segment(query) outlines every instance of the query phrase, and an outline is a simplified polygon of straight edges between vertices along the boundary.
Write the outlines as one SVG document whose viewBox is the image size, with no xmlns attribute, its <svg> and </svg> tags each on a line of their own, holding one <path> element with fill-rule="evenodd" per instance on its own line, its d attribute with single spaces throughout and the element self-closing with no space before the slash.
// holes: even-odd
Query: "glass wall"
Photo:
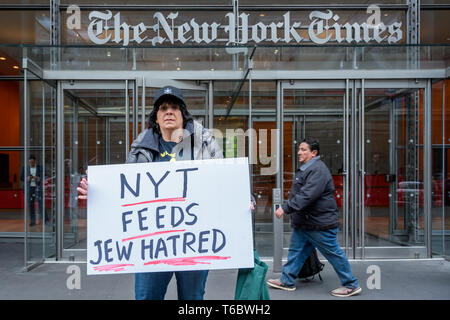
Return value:
<svg viewBox="0 0 450 320">
<path fill-rule="evenodd" d="M 432 111 L 432 117 L 433 121 L 432 130 L 432 196 L 433 200 L 432 205 L 432 248 L 433 254 L 440 255 L 450 256 L 450 174 L 449 170 L 450 160 L 450 136 L 449 132 L 450 124 L 450 101 L 450 82 L 447 80 L 432 84 L 432 100 L 433 104 Z"/>
<path fill-rule="evenodd" d="M 442 44 L 446 44 L 450 43 L 450 21 L 448 18 L 450 15 L 450 10 L 421 10 L 420 19 L 420 33 L 421 39 L 420 43 L 425 44 Z M 423 0 L 420 3 L 424 4 Z M 449 1 L 446 1 L 448 6 Z"/>
<path fill-rule="evenodd" d="M 401 245 L 418 246 L 424 246 L 424 217 L 423 206 L 424 202 L 423 191 L 423 129 L 422 125 L 423 113 L 423 90 L 387 89 L 366 89 L 365 94 L 365 139 L 364 143 L 365 159 L 365 191 L 364 195 L 365 215 L 365 245 L 372 247 L 381 247 Z"/>
<path fill-rule="evenodd" d="M 132 48 L 94 47 L 88 33 L 90 5 L 100 5 L 98 1 L 84 0 L 76 2 L 81 6 L 81 28 L 76 30 L 67 27 L 67 7 L 72 1 L 62 0 L 60 33 L 62 45 L 81 45 L 58 49 L 60 60 L 55 64 L 50 58 L 54 47 L 25 47 L 21 45 L 48 45 L 50 41 L 50 0 L 10 1 L 14 4 L 23 5 L 23 9 L 0 9 L 0 29 L 9 31 L 0 34 L 0 43 L 9 45 L 0 47 L 0 91 L 2 115 L 0 122 L 0 204 L 0 232 L 9 236 L 27 232 L 31 241 L 30 262 L 54 253 L 55 177 L 55 99 L 51 85 L 34 78 L 29 84 L 30 122 L 24 119 L 24 91 L 22 61 L 24 51 L 44 69 L 62 71 L 151 71 L 190 72 L 190 85 L 183 89 L 191 111 L 199 122 L 207 124 L 208 82 L 213 81 L 214 127 L 222 133 L 221 143 L 226 157 L 249 156 L 248 137 L 255 134 L 252 186 L 257 202 L 255 217 L 256 243 L 262 256 L 272 256 L 272 190 L 276 182 L 275 161 L 283 161 L 284 197 L 288 195 L 293 174 L 298 167 L 296 151 L 300 137 L 317 136 L 322 144 L 324 160 L 332 172 L 336 187 L 336 199 L 342 216 L 342 116 L 337 110 L 342 107 L 343 90 L 287 90 L 285 100 L 283 160 L 276 159 L 276 79 L 289 80 L 290 71 L 356 71 L 411 70 L 411 51 L 409 46 L 362 46 L 355 38 L 350 44 L 336 41 L 337 31 L 326 30 L 316 35 L 319 39 L 332 38 L 329 43 L 340 46 L 278 46 L 280 42 L 263 41 L 249 43 L 258 46 L 253 57 L 254 69 L 264 81 L 246 81 L 239 90 L 240 80 L 226 80 L 225 72 L 244 71 L 253 47 L 228 48 L 225 41 L 213 44 L 185 42 L 186 47 L 172 46 L 153 48 L 151 42 L 144 43 L 147 48 Z M 417 90 L 404 91 L 386 88 L 366 90 L 365 147 L 364 161 L 367 171 L 364 193 L 366 246 L 423 244 L 423 143 L 415 139 L 423 134 L 420 120 L 422 92 Z M 84 247 L 86 216 L 85 202 L 76 200 L 76 186 L 89 164 L 123 163 L 126 155 L 125 105 L 133 106 L 134 93 L 130 88 L 127 103 L 124 89 L 88 89 L 72 90 L 64 99 L 65 118 L 64 129 L 65 209 L 64 248 Z M 433 83 L 432 102 L 432 202 L 433 254 L 448 254 L 448 206 L 450 193 L 448 166 L 448 152 L 450 141 L 448 135 L 448 81 Z M 421 43 L 435 45 L 419 47 L 419 69 L 446 69 L 449 47 L 434 44 L 449 44 L 448 10 L 421 10 L 420 29 Z M 330 5 L 335 21 L 363 24 L 368 16 L 364 10 L 350 8 L 360 2 L 351 0 L 338 3 L 349 6 L 346 10 L 332 9 L 336 2 L 326 0 L 316 3 L 282 0 L 276 3 L 266 1 L 240 0 L 240 5 L 248 16 L 248 26 L 261 22 L 267 26 L 273 21 L 285 22 L 283 5 Z M 225 15 L 232 11 L 231 0 L 202 1 L 194 3 L 180 0 L 154 1 L 151 5 L 173 5 L 173 10 L 161 10 L 164 17 L 177 9 L 177 26 L 194 21 L 226 25 L 229 21 Z M 25 199 L 26 179 L 20 178 L 32 154 L 42 171 L 41 194 L 32 200 Z M 402 37 L 396 44 L 405 44 L 407 37 L 406 1 L 391 0 L 379 4 L 406 5 L 402 8 L 382 11 L 382 21 L 386 26 L 400 20 Z M 288 21 L 301 23 L 288 32 L 290 37 L 302 37 L 300 44 L 311 45 L 307 26 L 311 23 L 309 10 L 291 10 Z M 119 22 L 135 25 L 142 21 L 149 25 L 157 8 L 146 10 L 121 10 Z M 146 113 L 150 112 L 158 80 L 152 79 L 145 92 Z M 109 0 L 101 5 L 150 5 L 142 0 Z M 277 10 L 246 10 L 244 6 L 277 4 Z M 273 33 L 267 28 L 267 39 L 283 38 L 287 35 L 281 27 Z M 222 6 L 212 10 L 185 10 L 187 5 L 208 6 Z M 25 127 L 29 133 L 29 147 L 26 160 L 23 146 Z M 98 37 L 115 37 L 112 17 L 108 22 L 111 29 Z M 140 117 L 142 100 L 138 100 L 136 116 Z M 204 72 L 205 78 L 194 81 L 199 71 Z M 40 8 L 31 10 L 26 5 L 43 4 Z M 218 38 L 226 36 L 224 29 L 218 28 Z M 130 119 L 128 136 L 135 135 Z M 30 225 L 32 214 L 40 224 Z M 233 131 L 234 137 L 226 137 L 226 129 Z M 26 227 L 23 214 L 28 205 Z M 256 29 L 256 36 L 262 36 L 263 29 Z M 253 107 L 251 122 L 249 116 L 249 104 Z M 443 1 L 421 1 L 425 5 Z M 285 219 L 285 231 L 289 231 L 289 222 Z M 246 36 L 254 36 L 250 27 Z M 348 36 L 343 28 L 340 37 Z M 111 8 L 114 15 L 120 11 Z"/>
<path fill-rule="evenodd" d="M 23 171 L 24 156 L 23 141 L 23 81 L 0 81 L 0 85 L 1 107 L 3 116 L 0 119 L 0 126 L 2 134 L 0 136 L 1 181 L 0 188 L 0 209 L 1 213 L 0 220 L 0 231 L 3 236 L 19 236 L 23 237 L 24 227 L 24 194 Z M 11 63 L 10 59 L 3 56 L 4 60 L 0 57 L 0 64 L 3 75 L 13 71 L 18 73 L 19 71 L 12 68 L 15 63 Z"/>
<path fill-rule="evenodd" d="M 306 138 L 318 140 L 320 144 L 320 154 L 321 159 L 328 167 L 332 175 L 336 190 L 335 198 L 339 211 L 339 216 L 341 223 L 338 239 L 341 246 L 344 246 L 344 237 L 342 232 L 344 224 L 343 212 L 344 180 L 343 169 L 344 148 L 343 138 L 344 132 L 344 120 L 343 116 L 345 91 L 344 89 L 298 89 L 294 90 L 285 90 L 284 93 L 285 132 L 284 137 L 284 158 L 289 161 L 284 161 L 284 188 L 285 198 L 289 198 L 289 192 L 291 188 L 294 172 L 300 168 L 300 165 L 297 154 L 301 141 Z M 285 217 L 285 222 L 289 223 L 289 217 Z M 290 242 L 286 239 L 286 245 Z"/>
<path fill-rule="evenodd" d="M 64 223 L 63 249 L 85 249 L 87 233 L 87 200 L 78 200 L 77 188 L 81 179 L 87 176 L 87 170 L 89 165 L 100 165 L 122 163 L 126 162 L 126 150 L 130 147 L 126 143 L 125 107 L 127 96 L 130 116 L 132 120 L 133 92 L 131 81 L 128 90 L 128 95 L 126 95 L 125 82 L 109 84 L 107 83 L 99 84 L 95 87 L 90 88 L 84 82 L 73 84 L 73 89 L 64 89 L 64 147 L 64 213 L 63 217 Z M 132 137 L 132 123 L 130 119 L 130 129 L 129 136 Z"/>
<path fill-rule="evenodd" d="M 278 132 L 276 124 L 277 94 L 277 85 L 276 81 L 252 81 L 252 126 L 254 134 L 252 148 L 252 191 L 256 201 L 256 209 L 254 213 L 255 235 L 256 247 L 260 256 L 273 256 L 273 214 L 272 189 L 276 187 L 277 161 L 277 140 Z"/>
<path fill-rule="evenodd" d="M 26 88 L 25 92 L 26 96 L 25 103 L 27 114 L 23 123 L 26 128 L 23 132 L 28 146 L 25 150 L 26 163 L 22 164 L 20 179 L 22 183 L 23 200 L 22 204 L 24 220 L 26 259 L 26 267 L 55 255 L 56 251 L 56 197 L 55 180 L 56 152 L 55 148 L 56 132 L 56 105 L 54 101 L 54 89 L 42 80 L 30 80 L 25 82 Z"/>
</svg>

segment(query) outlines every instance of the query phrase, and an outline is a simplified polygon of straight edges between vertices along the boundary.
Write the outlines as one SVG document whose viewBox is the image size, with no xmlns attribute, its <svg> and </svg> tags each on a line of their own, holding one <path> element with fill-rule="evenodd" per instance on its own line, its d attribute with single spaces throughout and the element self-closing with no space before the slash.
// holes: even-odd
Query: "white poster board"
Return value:
<svg viewBox="0 0 450 320">
<path fill-rule="evenodd" d="M 223 269 L 253 268 L 253 246 L 252 223 L 250 208 L 250 188 L 248 162 L 247 158 L 226 159 L 89 166 L 87 241 L 87 274 L 98 274 Z"/>
</svg>

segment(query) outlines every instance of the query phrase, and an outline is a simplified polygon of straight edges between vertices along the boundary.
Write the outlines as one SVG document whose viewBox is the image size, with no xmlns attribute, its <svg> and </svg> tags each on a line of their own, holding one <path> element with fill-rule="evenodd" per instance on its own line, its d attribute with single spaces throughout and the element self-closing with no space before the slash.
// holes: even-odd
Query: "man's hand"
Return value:
<svg viewBox="0 0 450 320">
<path fill-rule="evenodd" d="M 282 218 L 282 217 L 285 213 L 281 206 L 276 210 L 275 214 L 278 219 Z"/>
</svg>

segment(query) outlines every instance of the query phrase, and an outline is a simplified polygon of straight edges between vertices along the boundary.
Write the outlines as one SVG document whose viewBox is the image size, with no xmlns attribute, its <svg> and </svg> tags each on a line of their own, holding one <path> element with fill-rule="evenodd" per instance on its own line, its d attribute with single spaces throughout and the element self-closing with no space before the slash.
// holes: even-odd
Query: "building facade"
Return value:
<svg viewBox="0 0 450 320">
<path fill-rule="evenodd" d="M 358 0 L 313 2 L 284 0 L 273 1 L 235 0 L 194 1 L 92 0 L 12 0 L 0 6 L 0 88 L 2 116 L 0 120 L 0 241 L 24 240 L 24 264 L 28 269 L 43 261 L 82 260 L 86 258 L 86 202 L 77 199 L 76 187 L 90 165 L 124 163 L 132 140 L 146 127 L 155 91 L 166 84 L 182 88 L 190 110 L 197 120 L 212 130 L 226 157 L 248 157 L 251 164 L 251 185 L 257 204 L 254 220 L 255 242 L 260 256 L 274 260 L 274 270 L 279 271 L 289 245 L 289 218 L 274 220 L 274 208 L 288 196 L 294 173 L 300 166 L 296 155 L 299 142 L 307 136 L 320 140 L 320 154 L 333 176 L 341 221 L 339 240 L 350 259 L 425 258 L 449 255 L 450 147 L 449 67 L 450 51 L 450 1 L 386 0 L 373 3 Z M 35 158 L 40 176 L 34 189 L 28 188 L 27 176 L 30 156 Z M 30 226 L 31 210 L 37 215 L 37 224 Z M 224 198 L 233 192 L 224 190 Z"/>
</svg>

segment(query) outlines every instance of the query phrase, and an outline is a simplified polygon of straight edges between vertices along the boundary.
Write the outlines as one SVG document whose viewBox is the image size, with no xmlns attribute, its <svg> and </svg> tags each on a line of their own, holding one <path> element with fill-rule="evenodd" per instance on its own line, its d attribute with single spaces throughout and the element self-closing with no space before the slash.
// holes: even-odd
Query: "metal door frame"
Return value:
<svg viewBox="0 0 450 320">
<path fill-rule="evenodd" d="M 29 58 L 26 47 L 23 51 L 22 67 L 24 76 L 23 81 L 23 148 L 19 147 L 18 149 L 23 151 L 23 170 L 26 170 L 30 154 L 30 150 L 40 150 L 42 153 L 41 161 L 43 174 L 45 175 L 45 151 L 54 147 L 45 145 L 45 91 L 45 86 L 44 82 L 52 88 L 56 90 L 56 86 L 53 81 L 47 80 L 43 77 L 44 72 L 42 68 L 31 59 Z M 42 81 L 42 115 L 43 119 L 42 138 L 42 147 L 36 147 L 30 146 L 30 132 L 27 124 L 30 119 L 31 102 L 30 89 L 30 81 Z M 24 270 L 29 271 L 42 264 L 45 260 L 45 241 L 43 241 L 42 248 L 42 258 L 29 265 L 29 248 L 28 241 L 29 237 L 28 214 L 28 189 L 24 180 L 24 230 L 23 234 L 24 238 Z M 42 205 L 45 212 L 45 188 L 42 189 Z M 42 229 L 42 239 L 44 240 L 46 236 L 45 228 Z M 40 213 L 43 215 L 42 220 L 44 220 L 45 213 Z M 43 187 L 45 179 L 42 180 Z"/>
<path fill-rule="evenodd" d="M 343 120 L 344 124 L 343 143 L 344 194 L 343 205 L 343 224 L 344 250 L 350 259 L 404 258 L 431 257 L 431 162 L 431 150 L 425 150 L 431 148 L 431 87 L 431 80 L 426 79 L 418 80 L 403 79 L 395 80 L 349 79 L 336 80 L 303 80 L 277 81 L 281 84 L 277 89 L 277 127 L 279 132 L 283 132 L 283 115 L 283 104 L 284 90 L 295 89 L 314 89 L 319 90 L 325 87 L 332 89 L 341 89 L 345 90 L 343 106 Z M 424 166 L 424 218 L 425 246 L 397 247 L 367 247 L 364 242 L 364 205 L 360 205 L 364 199 L 364 92 L 365 88 L 370 89 L 376 88 L 391 89 L 423 89 L 424 130 L 423 134 L 424 144 L 423 160 Z M 282 222 L 274 217 L 274 271 L 281 271 L 281 261 L 283 254 L 283 235 Z M 278 143 L 277 156 L 279 160 L 277 175 L 277 186 L 283 195 L 283 169 L 282 165 L 283 153 L 283 141 L 281 136 Z"/>
<path fill-rule="evenodd" d="M 354 202 L 358 204 L 359 208 L 357 215 L 358 219 L 353 220 L 354 226 L 355 249 L 352 253 L 353 259 L 407 258 L 431 258 L 431 173 L 432 169 L 431 154 L 431 79 L 380 80 L 366 79 L 354 80 L 354 100 L 356 103 L 355 109 L 361 111 L 354 117 L 358 125 L 358 130 L 352 129 L 352 134 L 358 136 L 358 143 L 355 145 L 361 147 L 353 153 L 358 157 L 358 162 L 354 165 L 356 170 L 352 172 L 354 176 L 352 181 L 359 181 L 355 189 L 352 189 L 357 198 Z M 364 160 L 365 152 L 364 148 L 365 138 L 365 134 L 364 123 L 365 119 L 364 109 L 365 89 L 423 89 L 423 132 L 420 134 L 423 139 L 423 165 L 424 199 L 423 205 L 424 221 L 424 246 L 408 246 L 370 247 L 365 245 L 365 226 L 364 222 L 365 214 L 365 206 L 360 204 L 364 202 L 364 177 L 365 173 Z M 391 141 L 395 141 L 395 124 L 392 118 L 394 112 L 390 112 L 390 137 Z M 393 164 L 394 156 L 392 148 L 390 150 L 391 165 Z"/>
<path fill-rule="evenodd" d="M 393 77 L 393 80 L 384 80 L 380 77 L 374 77 L 381 80 L 362 80 L 350 72 L 347 77 L 342 74 L 334 79 L 328 80 L 331 76 L 317 77 L 311 77 L 315 80 L 303 80 L 310 77 L 303 77 L 301 72 L 293 74 L 293 78 L 304 78 L 294 81 L 292 85 L 292 80 L 278 80 L 276 79 L 288 78 L 281 75 L 277 77 L 265 77 L 273 73 L 267 72 L 262 72 L 257 78 L 261 80 L 273 80 L 277 82 L 277 124 L 278 132 L 282 132 L 284 115 L 283 106 L 283 95 L 284 89 L 293 89 L 297 87 L 301 88 L 320 89 L 326 85 L 329 88 L 335 87 L 346 90 L 344 109 L 345 114 L 344 119 L 346 122 L 344 136 L 348 142 L 351 137 L 349 129 L 350 123 L 349 124 L 352 104 L 350 100 L 350 88 L 354 86 L 359 87 L 354 82 L 363 81 L 362 89 L 370 87 L 388 88 L 391 87 L 395 88 L 404 87 L 410 88 L 418 85 L 422 88 L 425 81 L 427 84 L 424 96 L 425 106 L 424 110 L 427 117 L 424 122 L 427 139 L 431 140 L 430 130 L 431 124 L 430 114 L 431 90 L 431 80 L 426 79 L 420 80 L 407 80 L 399 79 L 399 74 Z M 189 77 L 182 77 L 176 76 L 170 77 L 171 73 L 164 74 L 163 78 L 155 82 L 151 72 L 132 73 L 132 75 L 137 77 L 129 80 L 134 82 L 136 87 L 141 87 L 144 93 L 147 86 L 153 86 L 152 81 L 156 86 L 158 82 L 162 85 L 172 82 L 181 83 L 196 83 L 206 81 L 210 85 L 206 86 L 207 104 L 206 108 L 207 127 L 213 127 L 213 103 L 212 99 L 214 80 L 236 79 L 231 75 L 222 78 L 220 74 L 217 78 L 203 77 L 202 71 L 194 74 L 189 72 Z M 431 181 L 431 167 L 424 171 L 426 189 L 425 191 L 426 197 L 424 205 L 429 209 L 431 206 L 431 190 L 429 190 L 427 181 Z M 282 163 L 278 163 L 277 187 L 282 187 Z M 279 134 L 277 155 L 278 159 L 282 159 L 283 155 L 281 146 L 283 141 L 283 136 Z M 85 77 L 86 80 L 81 79 L 85 72 L 78 72 L 74 78 L 84 82 L 89 80 L 97 82 L 96 78 Z M 59 76 L 54 79 L 64 80 L 71 77 L 71 72 L 56 72 Z M 350 167 L 352 164 L 348 162 L 349 154 L 353 151 L 346 147 L 345 152 L 346 166 Z M 274 257 L 279 257 L 283 249 L 281 244 L 281 250 L 277 244 L 274 250 Z M 431 253 L 430 247 L 431 241 L 427 240 L 426 244 L 428 257 Z M 357 259 L 356 250 L 349 250 L 349 256 Z M 118 72 L 118 81 L 124 81 L 124 73 Z M 369 258 L 373 255 L 367 251 L 359 256 Z M 141 118 L 141 128 L 143 128 L 145 121 L 144 117 Z M 431 238 L 427 227 L 425 231 L 427 234 L 426 239 Z M 347 244 L 348 242 L 349 230 L 345 230 Z M 431 164 L 430 159 L 424 159 L 424 164 Z M 143 101 L 142 106 L 143 114 L 145 114 L 145 104 Z M 274 234 L 274 242 L 279 235 L 276 231 Z M 106 77 L 109 79 L 97 80 L 108 82 L 112 77 Z M 429 215 L 426 220 L 426 224 L 430 226 Z M 43 71 L 48 73 L 49 78 L 52 78 L 52 73 L 48 71 Z M 348 174 L 344 177 L 347 182 L 350 178 Z M 388 71 L 384 76 L 388 78 L 390 74 Z M 274 229 L 278 227 L 274 219 Z M 424 152 L 425 155 L 430 155 L 432 152 Z M 423 74 L 415 75 L 424 78 Z M 363 75 L 359 70 L 356 74 Z M 428 76 L 434 77 L 434 74 L 428 74 Z M 62 91 L 60 84 L 58 92 Z M 138 88 L 134 91 L 137 95 Z M 59 134 L 58 141 L 61 141 Z M 408 75 L 406 71 L 403 75 Z M 195 80 L 200 78 L 205 80 Z M 58 160 L 58 165 L 62 162 Z M 347 212 L 346 219 L 349 218 Z M 348 213 L 348 204 L 346 210 Z M 348 223 L 345 224 L 347 229 Z"/>
<path fill-rule="evenodd" d="M 58 105 L 57 110 L 61 111 L 57 120 L 57 133 L 58 137 L 57 146 L 57 150 L 64 150 L 64 98 L 65 90 L 121 89 L 125 90 L 125 141 L 124 145 L 126 156 L 128 156 L 130 142 L 136 138 L 139 132 L 145 129 L 146 114 L 145 93 L 146 88 L 150 87 L 159 88 L 168 85 L 176 86 L 181 89 L 205 91 L 205 117 L 208 121 L 208 125 L 212 125 L 212 118 L 210 121 L 208 116 L 213 105 L 213 101 L 210 97 L 210 93 L 213 82 L 201 83 L 192 81 L 162 80 L 155 80 L 152 78 L 141 77 L 143 78 L 137 78 L 114 80 L 58 80 Z M 85 255 L 86 249 L 64 248 L 64 152 L 58 152 L 57 161 L 57 182 L 57 198 L 56 241 L 57 246 L 56 260 L 72 260 L 76 258 L 77 261 L 85 259 Z M 141 116 L 139 119 L 139 99 L 141 99 Z M 131 113 L 132 134 L 130 137 L 130 111 Z M 110 134 L 106 131 L 106 140 Z M 133 100 L 130 106 L 130 96 Z"/>
<path fill-rule="evenodd" d="M 132 122 L 133 134 L 138 126 L 136 113 L 137 111 L 137 83 L 136 79 L 126 79 L 124 80 L 109 81 L 81 80 L 58 80 L 57 85 L 57 151 L 57 202 L 56 225 L 56 260 L 73 260 L 75 257 L 84 259 L 86 249 L 64 248 L 64 214 L 65 210 L 64 195 L 64 177 L 65 173 L 64 166 L 64 127 L 65 123 L 64 114 L 64 100 L 65 90 L 70 91 L 70 90 L 121 89 L 125 91 L 125 142 L 124 147 L 127 156 L 128 154 L 128 147 L 130 143 L 130 126 L 130 96 L 129 91 L 132 90 L 131 97 L 133 98 L 131 107 L 132 115 Z M 95 115 L 95 107 L 90 108 L 86 101 L 84 104 L 89 108 L 87 109 Z M 74 123 L 78 123 L 78 113 L 75 113 Z M 77 106 L 78 101 L 71 100 Z"/>
<path fill-rule="evenodd" d="M 343 177 L 344 181 L 343 192 L 343 224 L 344 250 L 348 253 L 349 233 L 348 227 L 349 213 L 348 203 L 349 169 L 348 155 L 349 123 L 349 108 L 348 89 L 349 79 L 343 80 L 323 80 L 319 81 L 315 80 L 299 80 L 281 81 L 280 89 L 277 93 L 280 98 L 280 105 L 277 110 L 282 116 L 277 118 L 277 127 L 281 133 L 284 120 L 283 107 L 284 105 L 284 90 L 306 89 L 319 90 L 325 87 L 329 89 L 339 89 L 344 91 L 342 106 L 343 124 L 343 131 L 342 135 L 343 139 Z M 281 271 L 281 261 L 283 254 L 283 250 L 286 254 L 286 249 L 283 244 L 283 228 L 277 225 L 284 223 L 281 220 L 274 218 L 274 238 L 276 239 L 274 243 L 274 265 L 278 266 L 277 270 Z M 277 173 L 277 188 L 280 188 L 282 194 L 284 194 L 283 185 L 283 173 L 282 162 L 284 157 L 283 150 L 283 141 L 280 139 L 277 157 L 280 159 L 280 169 Z"/>
</svg>

